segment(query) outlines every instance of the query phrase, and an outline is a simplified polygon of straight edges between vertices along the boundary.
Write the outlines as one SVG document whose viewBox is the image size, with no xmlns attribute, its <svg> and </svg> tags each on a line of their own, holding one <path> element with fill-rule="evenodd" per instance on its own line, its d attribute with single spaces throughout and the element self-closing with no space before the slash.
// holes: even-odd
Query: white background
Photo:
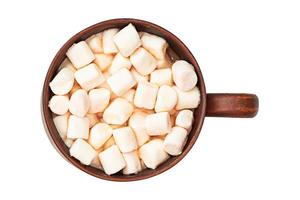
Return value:
<svg viewBox="0 0 300 200">
<path fill-rule="evenodd" d="M 0 48 L 1 128 L 0 151 L 0 199 L 117 199 L 121 198 L 148 199 L 178 198 L 217 199 L 300 199 L 300 93 L 299 89 L 300 83 L 300 7 L 296 1 L 264 1 L 260 0 L 244 1 L 169 1 L 157 0 L 115 1 L 111 0 L 103 1 L 12 1 L 0 2 L 1 37 Z M 43 81 L 49 65 L 55 54 L 67 39 L 82 29 L 100 21 L 119 17 L 131 17 L 147 20 L 163 26 L 179 37 L 191 50 L 201 66 L 208 92 L 243 92 L 256 93 L 260 99 L 260 111 L 255 119 L 240 119 L 206 118 L 200 137 L 191 151 L 178 165 L 161 175 L 147 180 L 128 183 L 109 182 L 95 178 L 84 173 L 67 163 L 53 148 L 47 138 L 42 124 L 40 110 L 40 99 Z"/>
</svg>

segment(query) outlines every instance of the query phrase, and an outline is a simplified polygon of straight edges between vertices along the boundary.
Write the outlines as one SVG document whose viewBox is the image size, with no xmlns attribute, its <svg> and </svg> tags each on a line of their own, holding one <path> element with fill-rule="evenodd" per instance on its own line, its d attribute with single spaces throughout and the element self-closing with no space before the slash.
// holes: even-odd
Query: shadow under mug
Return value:
<svg viewBox="0 0 300 200">
<path fill-rule="evenodd" d="M 258 99 L 256 95 L 252 94 L 246 94 L 242 93 L 238 94 L 219 93 L 211 94 L 207 94 L 203 77 L 198 64 L 195 58 L 183 42 L 170 32 L 163 28 L 155 24 L 143 20 L 124 18 L 104 21 L 91 26 L 83 30 L 76 34 L 63 45 L 54 58 L 50 66 L 45 79 L 42 94 L 42 100 L 41 102 L 43 123 L 48 136 L 51 142 L 56 149 L 65 159 L 78 168 L 83 171 L 98 178 L 114 181 L 134 181 L 149 178 L 157 175 L 169 169 L 181 161 L 190 150 L 196 141 L 200 133 L 205 116 L 216 117 L 234 117 L 245 118 L 254 117 L 258 111 Z M 50 82 L 56 74 L 59 67 L 62 62 L 66 57 L 66 52 L 71 46 L 73 44 L 86 39 L 92 35 L 103 31 L 110 28 L 122 28 L 130 23 L 132 23 L 138 31 L 142 31 L 154 34 L 163 37 L 168 43 L 170 47 L 178 57 L 177 59 L 186 60 L 194 66 L 198 79 L 197 87 L 200 89 L 201 101 L 198 107 L 194 111 L 194 121 L 193 126 L 181 155 L 170 158 L 155 169 L 146 169 L 137 174 L 129 175 L 124 175 L 120 173 L 112 175 L 107 175 L 102 171 L 93 167 L 83 165 L 76 159 L 70 156 L 69 149 L 60 137 L 56 129 L 52 119 L 52 113 L 48 107 L 48 103 L 52 95 L 53 95 L 49 87 Z"/>
</svg>

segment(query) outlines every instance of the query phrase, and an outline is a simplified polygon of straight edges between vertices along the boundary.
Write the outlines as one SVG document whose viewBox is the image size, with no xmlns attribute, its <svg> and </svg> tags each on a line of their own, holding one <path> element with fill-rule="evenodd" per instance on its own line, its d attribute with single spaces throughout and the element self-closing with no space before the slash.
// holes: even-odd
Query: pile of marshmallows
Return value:
<svg viewBox="0 0 300 200">
<path fill-rule="evenodd" d="M 193 114 L 192 109 L 197 107 L 200 101 L 200 95 L 199 90 L 196 86 L 197 82 L 197 77 L 193 66 L 186 61 L 180 60 L 173 63 L 166 52 L 168 45 L 165 39 L 145 32 L 139 32 L 130 24 L 120 30 L 115 28 L 106 30 L 71 46 L 66 53 L 67 57 L 61 65 L 59 71 L 50 83 L 50 88 L 54 94 L 49 102 L 49 107 L 54 114 L 53 121 L 61 137 L 70 150 L 70 155 L 76 158 L 84 165 L 89 165 L 103 170 L 108 176 L 122 170 L 122 174 L 135 174 L 146 168 L 154 169 L 168 159 L 170 155 L 175 156 L 181 154 L 193 122 Z"/>
</svg>

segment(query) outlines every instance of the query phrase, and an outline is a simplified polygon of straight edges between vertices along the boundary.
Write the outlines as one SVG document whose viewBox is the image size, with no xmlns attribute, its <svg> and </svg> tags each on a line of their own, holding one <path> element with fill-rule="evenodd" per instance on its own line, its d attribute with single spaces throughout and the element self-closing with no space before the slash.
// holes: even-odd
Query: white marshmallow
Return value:
<svg viewBox="0 0 300 200">
<path fill-rule="evenodd" d="M 65 58 L 61 64 L 59 68 L 59 70 L 63 69 L 64 68 L 68 68 L 74 73 L 75 73 L 77 69 L 75 68 L 68 58 Z"/>
<path fill-rule="evenodd" d="M 90 101 L 88 95 L 86 91 L 82 89 L 78 89 L 80 90 L 75 91 L 72 95 L 69 102 L 69 108 L 70 112 L 74 115 L 76 115 L 80 117 L 84 117 L 87 113 L 89 109 L 90 103 Z"/>
<path fill-rule="evenodd" d="M 196 87 L 195 87 L 191 90 L 186 92 L 181 90 L 177 87 L 172 87 L 176 90 L 177 94 L 177 103 L 175 109 L 177 110 L 188 109 L 195 108 L 199 105 L 200 101 L 200 93 L 198 88 Z"/>
<path fill-rule="evenodd" d="M 74 115 L 70 115 L 68 122 L 67 137 L 68 138 L 73 139 L 80 138 L 84 139 L 88 139 L 89 135 L 89 119 L 86 117 L 79 117 Z"/>
<path fill-rule="evenodd" d="M 127 175 L 130 174 L 136 174 L 142 170 L 142 168 L 139 157 L 138 156 L 137 151 L 132 151 L 134 152 L 124 153 L 123 152 L 123 156 L 126 163 L 126 167 L 124 168 L 122 172 Z"/>
<path fill-rule="evenodd" d="M 178 126 L 184 128 L 188 130 L 192 127 L 193 119 L 193 112 L 190 110 L 181 110 L 178 114 L 176 118 L 176 126 Z"/>
<path fill-rule="evenodd" d="M 130 89 L 136 85 L 136 82 L 132 75 L 127 68 L 121 68 L 119 71 L 115 72 L 112 76 L 108 78 L 107 82 L 109 85 L 112 91 L 118 96 L 120 96 L 124 94 Z"/>
<path fill-rule="evenodd" d="M 181 127 L 173 127 L 171 133 L 169 133 L 166 137 L 164 141 L 164 150 L 169 154 L 175 156 L 180 155 L 185 144 L 187 139 L 187 134 L 188 136 L 187 130 Z"/>
<path fill-rule="evenodd" d="M 132 24 L 128 24 L 128 25 L 119 31 L 114 37 L 114 41 L 120 52 L 124 57 L 128 57 L 129 56 L 140 46 L 141 46 L 141 41 L 138 33 L 135 28 Z"/>
<path fill-rule="evenodd" d="M 128 125 L 131 127 L 134 132 L 135 133 L 138 145 L 139 146 L 140 146 L 147 142 L 149 139 L 150 138 L 146 131 L 145 123 L 145 119 L 147 115 L 146 113 L 138 111 L 139 112 L 134 112 L 131 116 L 129 120 L 129 121 Z"/>
<path fill-rule="evenodd" d="M 66 115 L 57 116 L 53 118 L 53 121 L 56 128 L 59 134 L 62 139 L 66 138 L 68 126 L 68 120 L 69 114 L 64 114 Z"/>
<path fill-rule="evenodd" d="M 113 145 L 99 154 L 99 158 L 105 173 L 109 175 L 116 173 L 121 170 L 126 166 L 126 163 L 124 159 L 122 154 L 116 145 Z"/>
<path fill-rule="evenodd" d="M 81 139 L 77 139 L 72 145 L 70 149 L 70 155 L 74 157 L 79 160 L 82 164 L 86 165 L 90 165 L 95 156 L 97 155 L 95 150 L 85 141 Z"/>
<path fill-rule="evenodd" d="M 149 168 L 154 169 L 169 158 L 169 156 L 164 150 L 163 144 L 163 140 L 159 139 L 155 139 L 145 144 L 139 149 L 139 153 L 140 157 L 143 161 L 145 165 Z"/>
<path fill-rule="evenodd" d="M 137 87 L 134 99 L 134 104 L 136 107 L 149 109 L 153 109 L 155 105 L 156 98 L 158 90 L 158 86 L 154 84 L 146 82 L 140 82 Z"/>
<path fill-rule="evenodd" d="M 131 103 L 133 103 L 135 92 L 135 90 L 133 89 L 128 90 L 125 94 L 124 93 L 121 97 L 125 99 Z"/>
<path fill-rule="evenodd" d="M 69 149 L 71 147 L 74 142 L 72 139 L 65 138 L 65 139 L 63 140 L 65 144 Z"/>
<path fill-rule="evenodd" d="M 91 128 L 90 133 L 89 142 L 95 149 L 99 149 L 112 135 L 113 130 L 108 124 L 102 123 L 98 123 L 93 127 Z"/>
<path fill-rule="evenodd" d="M 86 42 L 94 53 L 101 53 L 103 52 L 102 39 L 102 33 L 94 35 L 93 35 L 86 40 Z"/>
<path fill-rule="evenodd" d="M 64 95 L 68 93 L 72 89 L 74 82 L 74 74 L 72 70 L 68 68 L 65 67 L 60 70 L 49 84 L 50 87 L 53 93 L 57 95 Z"/>
<path fill-rule="evenodd" d="M 90 107 L 88 112 L 90 113 L 94 113 L 103 112 L 106 107 L 108 106 L 110 98 L 110 90 L 104 88 L 101 88 L 97 89 L 93 89 L 89 91 L 89 95 Z"/>
<path fill-rule="evenodd" d="M 197 82 L 197 76 L 194 70 L 194 67 L 189 63 L 183 60 L 178 60 L 172 65 L 172 69 L 173 77 L 175 83 L 178 88 L 184 91 L 188 91 L 195 87 Z"/>
<path fill-rule="evenodd" d="M 107 70 L 112 74 L 118 71 L 119 69 L 124 68 L 130 69 L 131 67 L 131 63 L 129 59 L 125 57 L 123 57 L 119 52 L 114 58 L 109 69 Z"/>
<path fill-rule="evenodd" d="M 130 57 L 130 60 L 135 69 L 142 75 L 147 75 L 154 71 L 156 67 L 156 61 L 154 57 L 146 50 L 144 48 L 140 48 L 134 52 Z"/>
<path fill-rule="evenodd" d="M 146 49 L 153 55 L 158 59 L 163 59 L 165 55 L 168 45 L 165 39 L 162 38 L 158 36 L 152 34 L 146 33 L 144 33 L 141 38 L 142 44 L 142 46 Z"/>
<path fill-rule="evenodd" d="M 103 50 L 105 54 L 110 54 L 117 53 L 119 51 L 115 44 L 113 40 L 114 35 L 120 30 L 116 28 L 112 28 L 112 29 L 105 30 L 103 33 L 102 41 L 103 43 Z"/>
<path fill-rule="evenodd" d="M 116 144 L 113 136 L 111 136 L 105 143 L 103 146 L 103 148 L 104 150 Z"/>
<path fill-rule="evenodd" d="M 168 85 L 172 86 L 173 85 L 172 74 L 172 70 L 169 68 L 165 68 L 163 69 L 159 69 L 152 72 L 150 76 L 150 82 L 153 83 L 157 84 L 159 86 L 164 85 Z"/>
<path fill-rule="evenodd" d="M 113 100 L 113 101 L 106 109 L 103 114 L 103 119 L 106 123 L 110 124 L 121 125 L 125 123 L 128 119 L 132 113 L 134 108 L 133 108 L 132 104 L 127 101 L 127 100 L 121 98 L 117 98 Z"/>
<path fill-rule="evenodd" d="M 121 127 L 123 128 L 114 129 L 113 132 L 113 136 L 115 141 L 119 148 L 122 153 L 127 153 L 136 150 L 138 146 L 137 147 L 137 142 L 134 134 L 130 127 Z"/>
<path fill-rule="evenodd" d="M 146 75 L 144 76 L 140 74 L 139 74 L 133 67 L 130 71 L 136 81 L 136 82 L 140 83 L 138 82 L 148 82 L 149 79 L 149 75 Z"/>
<path fill-rule="evenodd" d="M 67 96 L 63 96 L 53 95 L 50 100 L 48 105 L 51 111 L 56 114 L 61 115 L 66 114 L 69 108 L 69 98 Z"/>
<path fill-rule="evenodd" d="M 86 116 L 89 120 L 89 128 L 93 127 L 95 124 L 99 122 L 99 120 L 96 114 L 95 114 L 90 113 L 86 114 Z"/>
<path fill-rule="evenodd" d="M 176 105 L 177 101 L 177 94 L 175 90 L 170 86 L 166 85 L 162 85 L 159 89 L 158 92 L 155 107 L 155 112 L 171 111 Z"/>
<path fill-rule="evenodd" d="M 170 116 L 168 112 L 161 112 L 159 113 L 151 114 L 147 116 L 146 116 L 145 120 L 146 130 L 148 135 L 153 136 L 160 135 L 164 135 L 170 132 L 171 130 L 171 125 Z"/>
<path fill-rule="evenodd" d="M 114 57 L 112 55 L 108 54 L 95 54 L 95 59 L 94 61 L 101 70 L 102 71 L 106 70 L 112 63 Z"/>
<path fill-rule="evenodd" d="M 85 66 L 86 65 L 90 64 L 95 58 L 93 53 L 91 49 L 90 49 L 88 45 L 85 41 L 81 41 L 80 43 L 74 44 L 70 47 L 66 53 L 67 56 L 74 66 L 74 67 L 78 69 Z"/>
<path fill-rule="evenodd" d="M 157 60 L 157 67 L 158 69 L 165 68 L 170 68 L 172 66 L 172 62 L 169 56 L 166 54 L 164 58 L 162 59 Z"/>
<path fill-rule="evenodd" d="M 97 66 L 96 64 L 92 63 L 87 66 L 76 71 L 74 75 L 75 75 L 75 78 L 78 83 L 83 89 L 87 90 L 87 91 L 96 87 L 105 82 L 105 79 L 102 74 L 100 70 Z"/>
</svg>

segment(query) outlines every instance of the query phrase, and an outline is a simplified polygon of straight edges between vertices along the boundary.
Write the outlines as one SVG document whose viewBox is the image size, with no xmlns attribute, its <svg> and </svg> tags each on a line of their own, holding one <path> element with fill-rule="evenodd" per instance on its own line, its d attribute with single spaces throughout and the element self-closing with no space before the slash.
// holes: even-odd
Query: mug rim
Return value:
<svg viewBox="0 0 300 200">
<path fill-rule="evenodd" d="M 134 181 L 145 179 L 161 174 L 174 166 L 184 158 L 194 145 L 201 131 L 205 117 L 206 107 L 206 92 L 205 83 L 199 66 L 194 56 L 183 42 L 179 38 L 169 31 L 160 26 L 148 21 L 131 18 L 116 18 L 97 23 L 86 28 L 80 31 L 67 40 L 62 47 L 58 50 L 49 67 L 45 78 L 42 92 L 41 103 L 42 120 L 48 137 L 52 144 L 63 158 L 82 171 L 98 178 L 111 181 L 117 181 L 121 182 Z M 197 108 L 194 109 L 194 122 L 187 141 L 182 153 L 177 156 L 173 156 L 153 170 L 151 169 L 146 169 L 134 175 L 125 175 L 121 174 L 111 175 L 106 175 L 102 170 L 81 164 L 78 160 L 69 155 L 68 147 L 66 146 L 56 130 L 54 123 L 52 119 L 52 114 L 48 106 L 48 102 L 52 95 L 49 85 L 49 83 L 56 73 L 62 61 L 66 58 L 65 54 L 69 47 L 75 43 L 86 39 L 92 35 L 107 29 L 116 27 L 121 28 L 125 26 L 131 22 L 140 31 L 140 27 L 146 30 L 145 32 L 149 32 L 164 37 L 172 48 L 178 55 L 182 59 L 184 59 L 191 63 L 194 67 L 198 78 L 197 86 L 200 91 L 200 103 Z M 182 54 L 178 54 L 177 51 L 182 51 Z"/>
</svg>

